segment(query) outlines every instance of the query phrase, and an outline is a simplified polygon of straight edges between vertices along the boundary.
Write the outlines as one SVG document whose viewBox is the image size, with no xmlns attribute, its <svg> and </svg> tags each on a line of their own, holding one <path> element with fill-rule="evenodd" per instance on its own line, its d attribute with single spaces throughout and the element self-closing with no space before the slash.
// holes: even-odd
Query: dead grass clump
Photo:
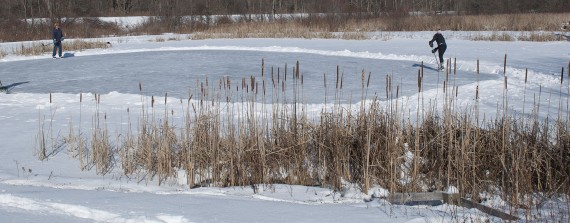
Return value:
<svg viewBox="0 0 570 223">
<path fill-rule="evenodd" d="M 23 56 L 35 55 L 39 55 L 44 54 L 48 52 L 51 52 L 52 48 L 41 43 L 31 43 L 25 44 L 23 42 L 19 48 L 13 48 L 12 50 L 12 54 Z"/>
<path fill-rule="evenodd" d="M 64 50 L 75 51 L 80 51 L 88 49 L 98 49 L 103 48 L 103 49 L 111 47 L 111 44 L 108 43 L 100 40 L 93 41 L 79 40 L 73 40 L 65 42 L 63 46 Z"/>
<path fill-rule="evenodd" d="M 562 40 L 560 36 L 555 35 L 554 33 L 546 32 L 531 32 L 529 33 L 522 33 L 519 37 L 518 35 L 518 40 L 523 41 L 546 42 L 549 41 L 560 41 Z"/>
<path fill-rule="evenodd" d="M 20 47 L 12 49 L 12 54 L 21 56 L 40 55 L 53 52 L 53 44 L 49 44 L 33 42 L 31 43 L 22 43 Z M 71 40 L 67 40 L 62 42 L 63 46 L 62 47 L 64 51 L 80 51 L 88 49 L 108 48 L 112 46 L 106 42 L 100 41 Z"/>
<path fill-rule="evenodd" d="M 494 32 L 490 35 L 477 35 L 471 38 L 472 40 L 477 41 L 514 41 L 517 39 L 510 34 L 506 32 Z"/>
</svg>

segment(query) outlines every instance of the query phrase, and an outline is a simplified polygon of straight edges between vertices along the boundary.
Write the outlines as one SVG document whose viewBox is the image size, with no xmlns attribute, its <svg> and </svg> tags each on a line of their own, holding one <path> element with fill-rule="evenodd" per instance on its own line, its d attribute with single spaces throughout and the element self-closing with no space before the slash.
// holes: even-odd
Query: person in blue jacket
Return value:
<svg viewBox="0 0 570 223">
<path fill-rule="evenodd" d="M 440 67 L 437 69 L 444 69 L 444 61 L 443 56 L 447 48 L 446 44 L 445 39 L 441 33 L 441 29 L 438 29 L 438 30 L 431 40 L 429 42 L 430 47 L 434 48 L 433 47 L 433 44 L 434 40 L 437 44 L 437 47 L 433 49 L 432 48 L 432 53 L 434 53 L 437 51 L 438 51 L 440 63 L 439 62 Z"/>
<path fill-rule="evenodd" d="M 64 36 L 62 31 L 59 25 L 59 23 L 54 23 L 55 27 L 52 32 L 53 46 L 53 51 L 52 56 L 55 60 L 56 56 L 56 52 L 57 52 L 60 59 L 62 56 L 62 43 L 60 43 L 64 40 Z"/>
</svg>

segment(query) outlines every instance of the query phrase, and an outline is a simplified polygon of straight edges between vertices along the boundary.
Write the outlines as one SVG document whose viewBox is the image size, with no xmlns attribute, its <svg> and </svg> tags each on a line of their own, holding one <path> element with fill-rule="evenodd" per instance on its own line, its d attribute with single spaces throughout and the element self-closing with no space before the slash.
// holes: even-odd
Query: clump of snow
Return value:
<svg viewBox="0 0 570 223">
<path fill-rule="evenodd" d="M 448 186 L 446 190 L 445 189 L 446 193 L 454 194 L 458 194 L 459 192 L 458 188 L 457 188 L 454 186 Z"/>
<path fill-rule="evenodd" d="M 370 196 L 373 198 L 383 198 L 388 197 L 390 193 L 389 190 L 386 189 L 378 186 L 373 186 L 375 187 L 370 188 L 368 194 Z"/>
</svg>

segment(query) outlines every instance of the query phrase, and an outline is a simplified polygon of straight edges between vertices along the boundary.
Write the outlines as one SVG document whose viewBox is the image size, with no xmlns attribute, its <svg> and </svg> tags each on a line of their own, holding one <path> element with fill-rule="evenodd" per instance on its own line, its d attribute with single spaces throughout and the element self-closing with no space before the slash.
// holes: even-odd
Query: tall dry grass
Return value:
<svg viewBox="0 0 570 223">
<path fill-rule="evenodd" d="M 53 52 L 53 44 L 45 42 L 44 43 L 34 42 L 30 43 L 21 43 L 20 46 L 12 49 L 12 54 L 21 56 L 40 55 Z M 111 44 L 100 40 L 93 41 L 77 40 L 67 40 L 62 42 L 62 49 L 65 51 L 80 51 L 88 49 L 107 48 L 111 47 Z"/>
<path fill-rule="evenodd" d="M 537 207 L 548 198 L 570 194 L 570 152 L 570 130 L 567 101 L 561 100 L 557 118 L 538 119 L 542 92 L 534 96 L 533 115 L 528 117 L 509 112 L 507 72 L 505 55 L 503 101 L 497 105 L 497 115 L 493 118 L 481 117 L 477 103 L 466 109 L 458 109 L 457 98 L 459 94 L 473 94 L 478 98 L 478 88 L 471 92 L 460 92 L 455 83 L 456 74 L 455 61 L 448 60 L 446 70 L 438 84 L 442 90 L 436 98 L 423 98 L 423 68 L 418 69 L 418 106 L 415 117 L 407 116 L 398 96 L 402 87 L 396 83 L 391 75 L 386 75 L 385 95 L 376 95 L 367 101 L 371 74 L 363 70 L 361 74 L 362 87 L 359 104 L 354 105 L 345 98 L 359 98 L 343 90 L 345 72 L 337 68 L 336 74 L 323 74 L 324 102 L 330 104 L 316 114 L 309 114 L 304 97 L 305 85 L 299 62 L 292 67 L 266 68 L 262 61 L 261 74 L 235 81 L 227 77 L 216 80 L 197 81 L 187 100 L 178 102 L 184 109 L 183 122 L 178 123 L 173 120 L 174 112 L 167 94 L 162 102 L 142 95 L 143 87 L 139 83 L 141 111 L 133 121 L 128 109 L 128 128 L 120 131 L 116 136 L 109 135 L 105 114 L 97 109 L 93 117 L 89 146 L 84 146 L 83 154 L 91 154 L 85 165 L 89 169 L 95 167 L 98 174 L 106 174 L 120 165 L 122 174 L 149 182 L 156 178 L 159 185 L 178 177 L 182 170 L 190 187 L 209 186 L 253 186 L 278 183 L 320 186 L 342 191 L 345 181 L 356 185 L 365 193 L 372 185 L 378 185 L 395 192 L 441 191 L 450 186 L 458 187 L 460 195 L 479 202 L 483 200 L 482 194 L 499 194 L 511 207 L 529 210 Z M 70 129 L 70 138 L 81 138 L 81 134 Z M 560 94 L 564 93 L 564 72 L 562 70 Z M 435 103 L 441 103 L 443 111 L 436 109 Z M 95 103 L 100 104 L 101 96 L 96 96 Z M 159 103 L 163 104 L 163 112 L 157 109 Z M 44 138 L 39 138 L 40 144 L 46 144 Z M 45 134 L 40 125 L 39 136 Z M 526 218 L 533 218 L 528 211 Z M 561 219 L 566 217 L 553 215 Z"/>
<path fill-rule="evenodd" d="M 545 31 L 551 32 L 560 31 L 562 23 L 568 21 L 569 13 L 527 13 L 525 14 L 479 15 L 423 15 L 419 16 L 397 15 L 389 15 L 376 17 L 358 16 L 353 16 L 346 14 L 313 14 L 300 18 L 288 18 L 278 16 L 274 19 L 265 19 L 259 20 L 243 17 L 234 20 L 229 17 L 214 18 L 210 16 L 193 16 L 151 17 L 141 24 L 133 27 L 122 28 L 117 24 L 90 18 L 70 18 L 59 21 L 66 37 L 71 38 L 99 38 L 108 36 L 129 35 L 158 34 L 168 33 L 191 34 L 193 39 L 219 38 L 324 38 L 363 39 L 370 38 L 364 33 L 383 31 L 432 31 L 438 28 L 455 31 L 524 31 L 528 32 Z M 0 33 L 0 41 L 16 41 L 50 39 L 54 21 L 36 20 L 32 23 L 18 20 L 5 20 L 0 23 L 0 28 L 6 32 Z M 555 41 L 561 39 L 546 35 L 531 33 L 520 40 L 541 41 Z"/>
<path fill-rule="evenodd" d="M 250 21 L 225 22 L 218 24 L 213 24 L 194 31 L 193 39 L 221 38 L 329 38 L 352 39 L 368 39 L 367 32 L 390 31 L 432 31 L 438 29 L 457 31 L 494 31 L 492 36 L 476 36 L 474 40 L 490 40 L 511 41 L 515 40 L 530 41 L 558 41 L 562 39 L 549 32 L 559 31 L 562 23 L 568 19 L 569 14 L 513 14 L 511 15 L 441 15 L 411 16 L 398 16 L 374 18 L 346 18 L 340 15 L 320 16 L 310 16 L 306 18 L 256 22 Z M 518 37 L 500 31 L 528 31 Z M 536 31 L 548 31 L 543 33 Z"/>
<path fill-rule="evenodd" d="M 98 19 L 90 18 L 66 18 L 59 20 L 55 20 L 35 19 L 31 21 L 18 20 L 14 19 L 10 20 L 0 20 L 0 29 L 4 30 L 0 34 L 0 42 L 7 42 L 26 41 L 51 39 L 52 35 L 53 25 L 56 22 L 60 23 L 65 37 L 70 39 L 73 38 L 98 38 L 106 36 L 126 35 L 128 33 L 121 29 L 116 23 L 104 22 Z"/>
</svg>

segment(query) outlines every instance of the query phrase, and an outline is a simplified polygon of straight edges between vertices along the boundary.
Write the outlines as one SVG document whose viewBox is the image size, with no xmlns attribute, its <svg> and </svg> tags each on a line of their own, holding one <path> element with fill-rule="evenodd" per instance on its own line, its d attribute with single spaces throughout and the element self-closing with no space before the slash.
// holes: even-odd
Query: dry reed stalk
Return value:
<svg viewBox="0 0 570 223">
<path fill-rule="evenodd" d="M 47 146 L 47 140 L 45 136 L 46 132 L 45 134 L 44 120 L 41 115 L 41 111 L 38 111 L 38 136 L 36 137 L 36 141 L 38 146 L 37 149 L 38 159 L 44 161 L 47 157 L 47 152 L 46 154 Z"/>
</svg>

